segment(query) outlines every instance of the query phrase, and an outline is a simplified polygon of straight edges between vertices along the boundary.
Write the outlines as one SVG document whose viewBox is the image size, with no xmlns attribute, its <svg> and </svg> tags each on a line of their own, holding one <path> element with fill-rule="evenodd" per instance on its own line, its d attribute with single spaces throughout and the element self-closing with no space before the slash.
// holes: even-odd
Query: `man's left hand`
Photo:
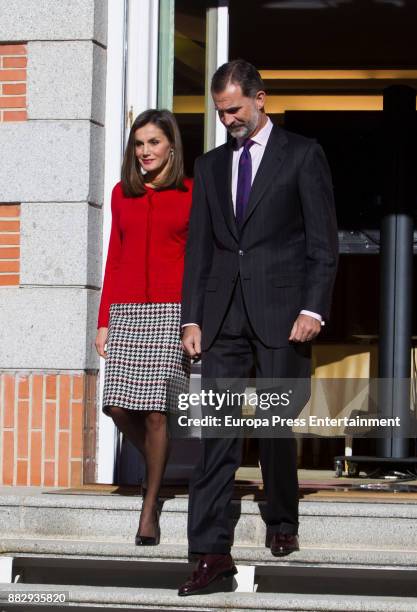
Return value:
<svg viewBox="0 0 417 612">
<path fill-rule="evenodd" d="M 313 340 L 321 331 L 321 322 L 313 317 L 304 314 L 300 314 L 297 318 L 293 325 L 289 339 L 290 341 L 299 342 L 305 342 Z"/>
</svg>

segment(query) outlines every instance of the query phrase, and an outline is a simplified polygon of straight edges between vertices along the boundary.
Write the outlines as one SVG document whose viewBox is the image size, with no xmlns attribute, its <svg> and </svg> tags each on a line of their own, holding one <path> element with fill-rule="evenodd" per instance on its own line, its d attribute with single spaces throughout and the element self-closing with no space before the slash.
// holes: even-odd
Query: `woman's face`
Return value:
<svg viewBox="0 0 417 612">
<path fill-rule="evenodd" d="M 168 139 L 162 130 L 152 123 L 148 123 L 135 131 L 135 154 L 141 166 L 147 173 L 151 173 L 154 180 L 162 174 L 171 156 L 171 152 L 172 146 Z"/>
</svg>

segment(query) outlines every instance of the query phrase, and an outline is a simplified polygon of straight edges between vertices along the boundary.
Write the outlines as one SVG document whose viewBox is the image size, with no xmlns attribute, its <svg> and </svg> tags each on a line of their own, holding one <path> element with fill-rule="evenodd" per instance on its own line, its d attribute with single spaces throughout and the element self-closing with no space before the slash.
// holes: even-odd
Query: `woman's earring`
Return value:
<svg viewBox="0 0 417 612">
<path fill-rule="evenodd" d="M 171 148 L 170 153 L 171 157 L 174 157 L 174 150 L 175 149 Z"/>
</svg>

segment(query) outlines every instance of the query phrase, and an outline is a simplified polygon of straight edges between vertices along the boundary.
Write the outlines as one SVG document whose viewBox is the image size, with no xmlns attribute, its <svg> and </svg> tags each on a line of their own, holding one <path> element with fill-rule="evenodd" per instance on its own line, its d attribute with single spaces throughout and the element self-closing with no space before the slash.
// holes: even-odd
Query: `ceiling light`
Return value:
<svg viewBox="0 0 417 612">
<path fill-rule="evenodd" d="M 405 1 L 403 0 L 373 0 L 378 4 L 386 4 L 391 5 L 396 7 L 401 8 L 405 6 Z"/>
<path fill-rule="evenodd" d="M 264 8 L 271 9 L 295 9 L 310 10 L 315 9 L 336 8 L 341 5 L 348 3 L 353 1 L 351 0 L 274 0 L 276 1 L 268 2 L 264 3 Z"/>
<path fill-rule="evenodd" d="M 267 9 L 295 9 L 310 10 L 317 9 L 336 8 L 349 3 L 353 4 L 356 0 L 275 0 L 263 4 L 263 7 Z M 383 4 L 401 8 L 405 6 L 405 0 L 372 0 L 376 4 Z"/>
</svg>

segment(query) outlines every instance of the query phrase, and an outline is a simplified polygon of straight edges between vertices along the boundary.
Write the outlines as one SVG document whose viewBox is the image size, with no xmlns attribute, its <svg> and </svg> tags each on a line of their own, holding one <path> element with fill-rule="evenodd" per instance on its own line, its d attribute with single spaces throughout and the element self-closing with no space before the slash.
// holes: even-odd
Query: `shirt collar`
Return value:
<svg viewBox="0 0 417 612">
<path fill-rule="evenodd" d="M 266 146 L 268 140 L 273 127 L 273 123 L 267 115 L 267 121 L 266 123 L 259 131 L 255 136 L 250 139 L 254 141 L 254 142 L 264 147 Z"/>
<path fill-rule="evenodd" d="M 251 137 L 251 140 L 257 144 L 262 145 L 260 146 L 265 147 L 270 135 L 273 128 L 273 123 L 267 115 L 267 120 L 265 124 L 259 131 L 255 136 Z M 237 150 L 242 146 L 245 139 L 237 139 Z"/>
</svg>

